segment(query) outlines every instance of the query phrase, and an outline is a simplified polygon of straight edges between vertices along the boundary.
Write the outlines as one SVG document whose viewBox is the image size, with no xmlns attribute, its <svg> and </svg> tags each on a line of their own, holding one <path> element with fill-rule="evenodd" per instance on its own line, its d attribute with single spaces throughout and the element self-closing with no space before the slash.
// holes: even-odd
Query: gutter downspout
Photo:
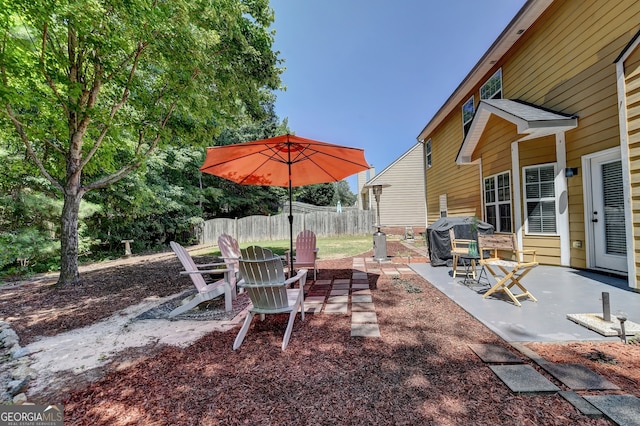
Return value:
<svg viewBox="0 0 640 426">
<path fill-rule="evenodd" d="M 424 140 L 417 138 L 418 142 L 422 144 L 423 152 L 423 181 L 424 197 L 425 219 L 425 238 L 426 236 L 426 229 L 428 226 L 428 211 L 427 188 L 427 169 L 426 144 Z"/>
</svg>

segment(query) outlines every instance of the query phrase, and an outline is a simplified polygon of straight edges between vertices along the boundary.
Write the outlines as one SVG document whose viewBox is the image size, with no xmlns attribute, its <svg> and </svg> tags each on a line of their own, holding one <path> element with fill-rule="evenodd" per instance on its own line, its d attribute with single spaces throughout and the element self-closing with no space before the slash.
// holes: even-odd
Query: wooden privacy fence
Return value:
<svg viewBox="0 0 640 426">
<path fill-rule="evenodd" d="M 279 240 L 288 240 L 290 236 L 289 231 L 288 213 L 283 213 L 272 216 L 250 216 L 238 219 L 212 219 L 203 223 L 199 237 L 199 244 L 217 244 L 218 237 L 223 233 L 231 235 L 240 242 Z M 304 229 L 309 229 L 319 236 L 356 235 L 374 233 L 375 217 L 374 210 L 352 210 L 354 211 L 332 212 L 293 213 L 293 233 L 294 237 Z"/>
</svg>

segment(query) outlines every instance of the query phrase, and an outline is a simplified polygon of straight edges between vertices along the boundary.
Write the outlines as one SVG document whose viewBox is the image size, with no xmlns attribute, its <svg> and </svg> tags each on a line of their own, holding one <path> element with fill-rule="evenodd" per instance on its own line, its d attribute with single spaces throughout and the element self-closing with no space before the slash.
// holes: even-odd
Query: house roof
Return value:
<svg viewBox="0 0 640 426">
<path fill-rule="evenodd" d="M 445 103 L 430 120 L 417 137 L 418 141 L 424 141 L 460 103 L 469 97 L 469 93 L 486 75 L 519 39 L 524 32 L 532 25 L 555 0 L 528 0 L 488 50 L 451 95 Z"/>
<path fill-rule="evenodd" d="M 383 185 L 388 183 L 384 181 L 384 174 L 389 171 L 393 166 L 397 164 L 415 150 L 422 146 L 422 143 L 417 143 L 409 149 L 397 159 L 378 174 L 373 177 L 368 181 L 367 181 L 363 187 L 363 191 L 368 190 L 368 187 L 375 185 Z"/>
<path fill-rule="evenodd" d="M 470 163 L 472 155 L 492 113 L 516 125 L 518 134 L 525 135 L 517 141 L 536 138 L 569 130 L 577 127 L 577 117 L 553 111 L 517 100 L 503 99 L 490 99 L 480 101 L 468 132 L 464 139 L 457 156 L 456 163 L 461 164 Z"/>
</svg>

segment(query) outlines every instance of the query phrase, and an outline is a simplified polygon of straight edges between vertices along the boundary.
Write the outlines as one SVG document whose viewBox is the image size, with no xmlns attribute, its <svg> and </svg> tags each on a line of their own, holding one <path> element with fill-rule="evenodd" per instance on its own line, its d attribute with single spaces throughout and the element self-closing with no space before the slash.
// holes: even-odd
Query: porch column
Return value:
<svg viewBox="0 0 640 426">
<path fill-rule="evenodd" d="M 513 202 L 514 214 L 514 219 L 515 233 L 519 250 L 523 250 L 523 230 L 522 205 L 520 180 L 519 151 L 518 141 L 511 142 L 511 159 L 512 161 L 511 172 L 513 184 L 513 190 L 514 198 Z"/>
<path fill-rule="evenodd" d="M 620 58 L 616 64 L 617 89 L 618 105 L 618 113 L 620 133 L 620 146 L 623 184 L 624 198 L 624 210 L 626 227 L 627 257 L 628 282 L 630 287 L 640 289 L 638 277 L 639 273 L 636 263 L 637 258 L 636 254 L 637 246 L 635 235 L 635 230 L 638 222 L 635 220 L 632 201 L 634 193 L 631 183 L 631 174 L 632 168 L 628 134 L 627 93 L 625 67 L 625 62 L 631 53 L 635 51 L 640 44 L 640 39 L 636 38 L 630 47 L 629 45 L 625 54 Z"/>
<path fill-rule="evenodd" d="M 560 132 L 556 134 L 556 151 L 557 173 L 555 177 L 555 187 L 558 192 L 556 199 L 556 216 L 557 232 L 560 238 L 560 264 L 563 266 L 570 266 L 570 250 L 571 246 L 569 228 L 568 196 L 567 183 L 567 177 L 565 176 L 566 164 L 566 154 L 564 132 Z"/>
</svg>

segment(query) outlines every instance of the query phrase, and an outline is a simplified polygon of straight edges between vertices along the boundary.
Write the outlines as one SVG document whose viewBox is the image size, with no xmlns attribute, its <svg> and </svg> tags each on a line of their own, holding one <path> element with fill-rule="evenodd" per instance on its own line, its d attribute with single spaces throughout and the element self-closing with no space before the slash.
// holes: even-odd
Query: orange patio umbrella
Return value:
<svg viewBox="0 0 640 426">
<path fill-rule="evenodd" d="M 276 186 L 289 188 L 290 254 L 293 254 L 292 187 L 339 181 L 351 175 L 369 168 L 362 149 L 342 146 L 287 134 L 266 139 L 230 145 L 207 148 L 207 154 L 200 171 L 218 176 L 243 185 Z M 293 271 L 293 255 L 291 259 L 290 271 Z"/>
</svg>

